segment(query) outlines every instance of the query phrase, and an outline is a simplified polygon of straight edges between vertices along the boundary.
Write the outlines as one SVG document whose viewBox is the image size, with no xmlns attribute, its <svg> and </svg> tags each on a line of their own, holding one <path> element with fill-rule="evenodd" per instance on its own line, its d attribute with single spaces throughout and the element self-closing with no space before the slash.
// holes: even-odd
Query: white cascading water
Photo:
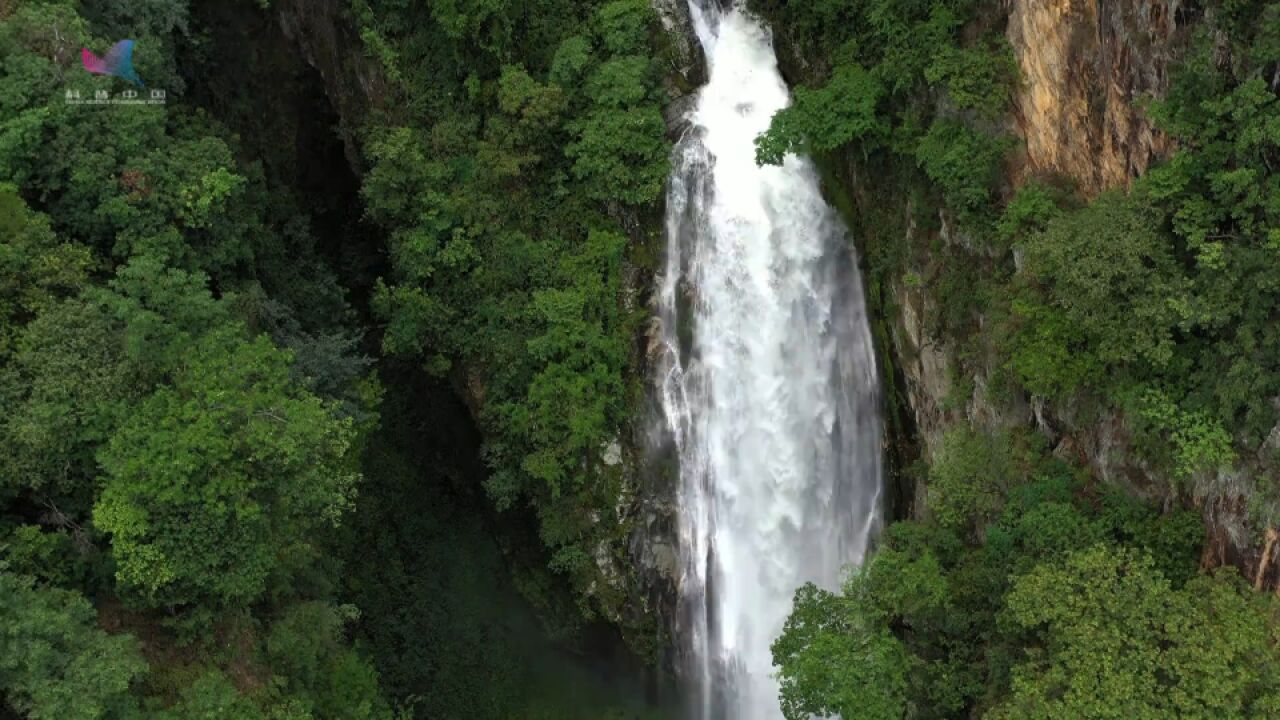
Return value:
<svg viewBox="0 0 1280 720">
<path fill-rule="evenodd" d="M 689 0 L 708 62 L 709 78 L 690 117 L 691 128 L 677 148 L 668 199 L 666 266 L 659 299 L 663 344 L 658 381 L 667 433 L 679 458 L 682 560 L 680 632 L 692 715 L 700 720 L 770 720 L 781 717 L 770 647 L 783 628 L 796 589 L 806 582 L 838 588 L 843 566 L 860 562 L 880 518 L 881 460 L 878 383 L 860 279 L 851 245 L 840 221 L 821 196 L 817 174 L 809 161 L 790 155 L 781 167 L 755 165 L 754 140 L 789 101 L 767 29 L 741 8 L 721 9 L 715 0 Z"/>
</svg>

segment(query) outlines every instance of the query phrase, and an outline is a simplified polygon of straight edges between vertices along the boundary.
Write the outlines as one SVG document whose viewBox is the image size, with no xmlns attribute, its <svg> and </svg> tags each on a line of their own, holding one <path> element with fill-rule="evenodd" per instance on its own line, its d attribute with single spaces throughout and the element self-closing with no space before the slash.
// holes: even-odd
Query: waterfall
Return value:
<svg viewBox="0 0 1280 720">
<path fill-rule="evenodd" d="M 809 581 L 831 589 L 839 587 L 842 567 L 860 562 L 880 518 L 881 454 L 877 372 L 856 259 L 842 223 L 822 197 L 815 168 L 806 159 L 790 156 L 781 167 L 756 167 L 753 140 L 789 102 L 767 29 L 742 9 L 720 9 L 714 0 L 690 0 L 691 12 L 707 56 L 709 78 L 689 119 L 691 128 L 677 147 L 668 198 L 666 265 L 660 287 L 661 353 L 657 373 L 664 427 L 679 459 L 681 570 L 679 631 L 693 716 L 702 720 L 763 720 L 781 717 L 770 647 L 782 629 L 796 588 Z"/>
</svg>

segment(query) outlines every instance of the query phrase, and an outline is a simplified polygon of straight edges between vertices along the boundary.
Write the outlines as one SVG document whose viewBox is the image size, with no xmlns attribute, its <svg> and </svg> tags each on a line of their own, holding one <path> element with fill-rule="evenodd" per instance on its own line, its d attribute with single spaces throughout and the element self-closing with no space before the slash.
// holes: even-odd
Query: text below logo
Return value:
<svg viewBox="0 0 1280 720">
<path fill-rule="evenodd" d="M 144 94 L 132 89 L 113 94 L 105 90 L 97 90 L 93 92 L 91 97 L 77 89 L 67 89 L 65 93 L 65 103 L 71 105 L 164 105 L 166 101 L 166 91 L 161 89 L 151 89 Z"/>
</svg>

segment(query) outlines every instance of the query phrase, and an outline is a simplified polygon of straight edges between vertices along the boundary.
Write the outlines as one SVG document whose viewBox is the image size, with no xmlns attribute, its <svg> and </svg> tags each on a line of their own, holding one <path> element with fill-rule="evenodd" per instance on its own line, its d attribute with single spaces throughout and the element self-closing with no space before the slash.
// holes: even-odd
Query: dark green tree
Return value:
<svg viewBox="0 0 1280 720">
<path fill-rule="evenodd" d="M 32 578 L 0 570 L 0 683 L 6 704 L 32 720 L 139 720 L 142 716 L 133 690 L 146 674 L 147 668 L 136 640 L 129 635 L 109 635 L 97 627 L 96 611 L 80 593 L 36 585 Z"/>
</svg>

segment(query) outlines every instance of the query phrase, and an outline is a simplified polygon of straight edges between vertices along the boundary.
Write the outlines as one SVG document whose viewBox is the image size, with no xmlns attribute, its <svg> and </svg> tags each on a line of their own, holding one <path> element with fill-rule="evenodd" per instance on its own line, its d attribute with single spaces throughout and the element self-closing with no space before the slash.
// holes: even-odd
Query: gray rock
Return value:
<svg viewBox="0 0 1280 720">
<path fill-rule="evenodd" d="M 622 463 L 622 449 L 619 441 L 615 439 L 610 442 L 604 449 L 602 457 L 602 462 L 607 466 L 613 467 Z"/>
<path fill-rule="evenodd" d="M 696 104 L 697 94 L 688 94 L 674 99 L 664 107 L 663 112 L 666 125 L 668 138 L 677 141 L 690 127 L 690 115 Z"/>
<path fill-rule="evenodd" d="M 686 0 L 651 0 L 651 4 L 668 34 L 670 42 L 669 60 L 671 64 L 670 72 L 679 76 L 685 86 L 684 93 L 706 82 L 706 68 L 705 57 L 694 27 Z"/>
</svg>

